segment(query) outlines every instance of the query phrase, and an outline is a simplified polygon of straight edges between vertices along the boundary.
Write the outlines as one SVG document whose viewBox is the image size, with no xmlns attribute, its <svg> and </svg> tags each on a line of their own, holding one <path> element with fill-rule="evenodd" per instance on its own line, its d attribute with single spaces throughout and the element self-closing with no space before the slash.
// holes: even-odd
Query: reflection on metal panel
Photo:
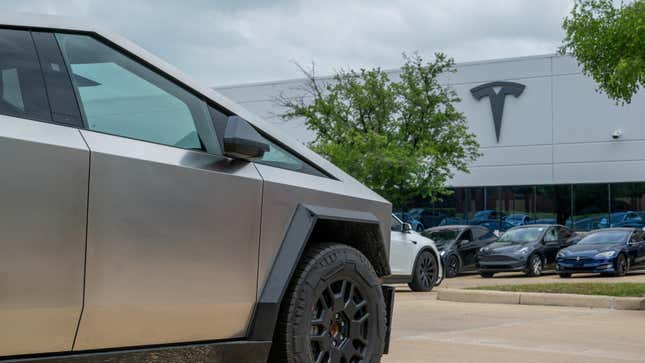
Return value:
<svg viewBox="0 0 645 363">
<path fill-rule="evenodd" d="M 169 343 L 242 337 L 245 333 L 256 297 L 256 290 L 261 191 L 261 180 L 253 165 L 212 155 L 91 132 L 82 131 L 92 152 L 85 306 L 75 350 Z"/>
<path fill-rule="evenodd" d="M 367 211 L 373 213 L 381 221 L 390 221 L 391 206 L 387 201 L 371 200 L 372 192 L 363 192 L 364 188 L 361 184 L 344 182 L 281 169 L 265 165 L 256 164 L 265 182 L 264 189 L 263 214 L 260 250 L 258 292 L 261 292 L 295 210 L 299 204 L 310 204 L 325 207 L 330 207 L 358 211 Z M 385 239 L 386 247 L 389 251 L 390 226 L 383 223 L 380 230 Z M 310 187 L 315 186 L 316 190 Z"/>
<path fill-rule="evenodd" d="M 28 354 L 71 350 L 82 304 L 88 174 L 89 170 L 89 152 L 77 129 L 8 117 L 0 115 L 0 252 L 0 355 Z"/>
</svg>

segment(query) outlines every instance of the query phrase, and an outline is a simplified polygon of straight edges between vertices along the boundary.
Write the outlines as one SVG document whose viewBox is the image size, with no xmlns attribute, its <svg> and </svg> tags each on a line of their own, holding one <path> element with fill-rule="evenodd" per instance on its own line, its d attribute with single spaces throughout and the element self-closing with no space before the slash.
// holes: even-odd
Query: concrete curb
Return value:
<svg viewBox="0 0 645 363">
<path fill-rule="evenodd" d="M 459 302 L 482 303 L 531 305 L 602 308 L 620 310 L 645 310 L 645 298 L 629 297 L 616 297 L 569 294 L 508 292 L 485 290 L 471 290 L 442 288 L 437 290 L 437 300 Z"/>
</svg>

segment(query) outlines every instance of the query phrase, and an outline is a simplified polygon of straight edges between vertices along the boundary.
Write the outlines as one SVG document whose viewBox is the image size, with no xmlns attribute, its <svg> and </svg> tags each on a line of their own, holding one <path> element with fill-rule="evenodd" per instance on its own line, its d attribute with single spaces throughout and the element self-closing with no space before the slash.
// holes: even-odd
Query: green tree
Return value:
<svg viewBox="0 0 645 363">
<path fill-rule="evenodd" d="M 455 105 L 460 100 L 452 89 L 440 84 L 438 77 L 441 73 L 455 72 L 454 61 L 443 54 L 435 54 L 435 60 L 427 63 L 417 55 L 409 57 L 404 54 L 404 62 L 399 77 L 392 78 L 380 68 L 338 72 L 333 78 L 326 80 L 316 79 L 313 67 L 310 71 L 300 67 L 307 79 L 303 96 L 298 98 L 279 97 L 278 102 L 288 110 L 282 117 L 288 119 L 304 117 L 308 128 L 315 133 L 316 137 L 309 147 L 393 203 L 395 207 L 402 207 L 414 197 L 419 196 L 436 199 L 449 193 L 446 183 L 456 170 L 468 173 L 468 164 L 479 156 L 477 138 L 468 130 L 464 115 L 456 110 Z"/>
<path fill-rule="evenodd" d="M 560 49 L 562 53 L 569 52 L 577 58 L 578 62 L 582 65 L 584 73 L 591 76 L 598 84 L 600 90 L 605 92 L 609 97 L 621 103 L 630 103 L 633 95 L 645 84 L 645 0 L 635 0 L 629 4 L 621 3 L 617 7 L 612 0 L 576 0 L 575 4 L 570 15 L 563 21 L 563 27 L 566 32 L 566 36 Z"/>
</svg>

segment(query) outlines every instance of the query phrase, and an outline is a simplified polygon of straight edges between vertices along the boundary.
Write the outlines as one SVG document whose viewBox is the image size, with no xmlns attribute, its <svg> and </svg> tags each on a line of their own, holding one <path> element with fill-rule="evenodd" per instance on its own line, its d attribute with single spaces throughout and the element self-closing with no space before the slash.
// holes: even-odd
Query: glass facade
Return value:
<svg viewBox="0 0 645 363">
<path fill-rule="evenodd" d="M 452 194 L 434 203 L 420 199 L 413 202 L 408 208 L 409 214 L 426 228 L 442 225 L 461 224 L 474 224 L 486 226 L 490 229 L 503 231 L 518 225 L 541 223 L 556 223 L 565 225 L 577 231 L 589 231 L 594 229 L 623 226 L 645 228 L 645 182 L 642 183 L 631 183 L 515 186 L 469 187 L 452 189 Z"/>
</svg>

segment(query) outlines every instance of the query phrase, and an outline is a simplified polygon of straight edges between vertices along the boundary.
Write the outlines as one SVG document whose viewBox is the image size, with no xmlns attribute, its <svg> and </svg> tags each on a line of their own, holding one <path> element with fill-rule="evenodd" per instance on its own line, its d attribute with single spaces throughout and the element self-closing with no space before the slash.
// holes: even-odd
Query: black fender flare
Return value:
<svg viewBox="0 0 645 363">
<path fill-rule="evenodd" d="M 359 224 L 377 234 L 383 250 L 375 252 L 376 258 L 385 261 L 387 274 L 389 274 L 388 252 L 383 243 L 384 239 L 381 232 L 379 219 L 373 213 L 351 210 L 323 207 L 311 205 L 300 204 L 293 215 L 263 289 L 257 302 L 253 316 L 249 326 L 248 339 L 256 341 L 268 341 L 272 340 L 275 327 L 279 313 L 281 303 L 297 266 L 318 221 L 347 222 Z"/>
</svg>

